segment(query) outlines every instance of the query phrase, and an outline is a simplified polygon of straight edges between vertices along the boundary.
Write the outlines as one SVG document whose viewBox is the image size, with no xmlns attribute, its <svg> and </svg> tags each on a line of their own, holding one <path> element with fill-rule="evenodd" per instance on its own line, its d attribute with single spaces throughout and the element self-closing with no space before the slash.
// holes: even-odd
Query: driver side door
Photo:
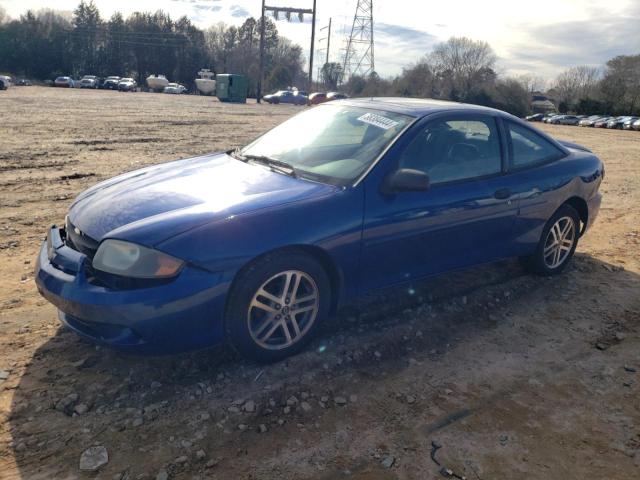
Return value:
<svg viewBox="0 0 640 480">
<path fill-rule="evenodd" d="M 510 256 L 514 224 L 517 213 L 517 204 L 512 197 L 506 172 L 506 146 L 499 119 L 489 115 L 467 114 L 441 114 L 421 121 L 392 148 L 365 180 L 365 205 L 361 265 L 361 284 L 364 291 L 382 287 L 470 265 Z M 430 187 L 424 191 L 385 192 L 380 187 L 387 176 L 400 168 L 420 170 L 430 177 Z"/>
</svg>

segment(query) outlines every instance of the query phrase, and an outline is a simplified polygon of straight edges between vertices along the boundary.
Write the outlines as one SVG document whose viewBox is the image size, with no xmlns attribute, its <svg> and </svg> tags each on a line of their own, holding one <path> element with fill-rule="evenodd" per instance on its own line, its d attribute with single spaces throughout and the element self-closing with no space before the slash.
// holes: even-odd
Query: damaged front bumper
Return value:
<svg viewBox="0 0 640 480">
<path fill-rule="evenodd" d="M 97 343 L 136 353 L 162 354 L 173 353 L 211 346 L 221 341 L 223 337 L 223 319 L 226 296 L 229 286 L 222 273 L 215 273 L 187 265 L 176 278 L 169 283 L 153 287 L 115 290 L 94 282 L 91 275 L 92 270 L 89 257 L 65 245 L 65 230 L 53 226 L 42 245 L 36 262 L 35 279 L 39 291 L 44 297 L 58 308 L 60 320 L 79 335 Z"/>
</svg>

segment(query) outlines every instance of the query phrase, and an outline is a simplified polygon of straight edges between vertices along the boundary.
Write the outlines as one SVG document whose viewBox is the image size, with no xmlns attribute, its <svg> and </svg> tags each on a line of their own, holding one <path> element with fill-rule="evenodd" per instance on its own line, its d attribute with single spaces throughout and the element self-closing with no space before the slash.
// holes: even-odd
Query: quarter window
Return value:
<svg viewBox="0 0 640 480">
<path fill-rule="evenodd" d="M 563 156 L 563 152 L 551 143 L 536 133 L 532 130 L 522 126 L 510 122 L 507 124 L 511 141 L 512 157 L 512 163 L 514 167 L 524 167 L 529 165 L 533 165 L 553 160 Z"/>
<path fill-rule="evenodd" d="M 495 120 L 490 117 L 475 117 L 467 119 L 437 119 L 429 122 L 425 128 L 413 140 L 400 156 L 400 168 L 409 168 L 423 171 L 429 175 L 431 184 L 481 177 L 498 173 L 502 170 L 502 161 L 499 135 Z"/>
</svg>

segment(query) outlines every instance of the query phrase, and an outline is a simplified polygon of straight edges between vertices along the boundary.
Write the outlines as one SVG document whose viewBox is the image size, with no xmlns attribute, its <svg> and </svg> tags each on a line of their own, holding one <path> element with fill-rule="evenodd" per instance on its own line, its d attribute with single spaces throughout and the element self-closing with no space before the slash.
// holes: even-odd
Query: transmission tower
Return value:
<svg viewBox="0 0 640 480">
<path fill-rule="evenodd" d="M 358 0 L 350 35 L 347 41 L 347 45 L 343 64 L 344 78 L 346 79 L 354 75 L 359 75 L 366 76 L 375 71 L 374 54 L 373 11 L 373 0 Z"/>
</svg>

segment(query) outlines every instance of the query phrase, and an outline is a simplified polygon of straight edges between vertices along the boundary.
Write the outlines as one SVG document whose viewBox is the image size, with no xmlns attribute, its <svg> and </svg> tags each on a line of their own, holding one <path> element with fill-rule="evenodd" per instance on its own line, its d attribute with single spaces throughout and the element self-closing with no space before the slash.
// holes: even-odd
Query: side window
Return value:
<svg viewBox="0 0 640 480">
<path fill-rule="evenodd" d="M 468 119 L 437 119 L 430 122 L 425 127 L 408 146 L 401 155 L 399 168 L 410 168 L 423 171 L 429 175 L 432 184 L 475 178 L 498 173 L 502 170 L 502 162 L 499 132 L 494 118 L 475 116 Z"/>
<path fill-rule="evenodd" d="M 562 157 L 564 153 L 551 143 L 530 129 L 521 126 L 514 123 L 508 122 L 507 126 L 511 141 L 512 157 L 512 163 L 514 167 L 522 167 L 541 163 Z"/>
</svg>

